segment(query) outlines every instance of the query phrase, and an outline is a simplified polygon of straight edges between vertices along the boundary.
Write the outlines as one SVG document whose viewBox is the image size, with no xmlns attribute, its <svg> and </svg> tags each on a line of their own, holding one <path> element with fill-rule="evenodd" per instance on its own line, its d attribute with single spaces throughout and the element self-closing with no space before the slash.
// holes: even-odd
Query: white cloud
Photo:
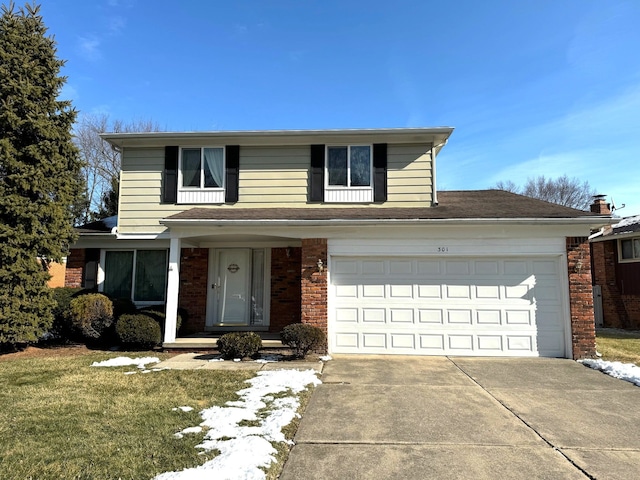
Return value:
<svg viewBox="0 0 640 480">
<path fill-rule="evenodd" d="M 76 88 L 71 85 L 67 83 L 62 86 L 62 88 L 59 95 L 59 99 L 64 100 L 68 100 L 75 101 L 79 99 L 79 94 Z"/>
<path fill-rule="evenodd" d="M 91 36 L 92 37 L 78 37 L 78 45 L 79 53 L 86 59 L 92 61 L 96 61 L 102 58 L 101 52 L 99 48 L 101 43 L 99 39 L 95 37 Z"/>
<path fill-rule="evenodd" d="M 120 16 L 112 16 L 107 19 L 108 29 L 111 34 L 116 35 L 120 34 L 124 29 L 126 25 L 126 21 L 124 17 Z"/>
</svg>

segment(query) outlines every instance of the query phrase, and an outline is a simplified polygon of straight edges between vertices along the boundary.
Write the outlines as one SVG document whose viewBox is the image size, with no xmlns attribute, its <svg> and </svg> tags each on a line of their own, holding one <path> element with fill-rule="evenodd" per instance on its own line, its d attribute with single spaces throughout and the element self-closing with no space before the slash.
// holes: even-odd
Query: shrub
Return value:
<svg viewBox="0 0 640 480">
<path fill-rule="evenodd" d="M 248 357 L 255 358 L 262 347 L 262 341 L 259 335 L 253 332 L 235 332 L 222 335 L 217 342 L 217 347 L 224 359 L 243 358 Z"/>
<path fill-rule="evenodd" d="M 165 309 L 163 305 L 155 305 L 153 306 L 144 307 L 139 310 L 139 313 L 146 315 L 154 319 L 159 325 L 161 329 L 161 335 L 164 336 L 165 324 Z M 179 309 L 177 314 L 176 323 L 176 334 L 177 334 L 182 324 L 183 318 L 182 320 L 181 309 Z"/>
<path fill-rule="evenodd" d="M 117 298 L 109 297 L 113 304 L 113 315 L 114 319 L 118 319 L 121 316 L 127 314 L 133 314 L 137 313 L 137 308 L 132 300 L 128 298 Z"/>
<path fill-rule="evenodd" d="M 53 309 L 54 320 L 50 334 L 51 333 L 54 338 L 62 338 L 66 339 L 72 336 L 70 321 L 69 323 L 69 307 L 72 300 L 81 290 L 80 288 L 70 287 L 60 287 L 52 289 L 52 295 L 56 304 Z"/>
<path fill-rule="evenodd" d="M 322 329 L 308 324 L 297 323 L 285 326 L 281 333 L 281 342 L 293 349 L 293 355 L 298 358 L 304 358 L 310 351 L 325 345 L 326 339 L 325 335 Z"/>
<path fill-rule="evenodd" d="M 92 340 L 98 340 L 103 338 L 113 323 L 113 305 L 110 299 L 104 295 L 95 293 L 91 293 L 74 298 L 70 303 L 69 314 L 70 322 L 74 329 L 87 339 Z"/>
<path fill-rule="evenodd" d="M 161 342 L 161 332 L 160 327 L 156 320 L 147 315 L 141 314 L 124 314 L 117 319 L 116 328 L 116 332 L 122 343 L 143 347 L 153 347 Z"/>
</svg>

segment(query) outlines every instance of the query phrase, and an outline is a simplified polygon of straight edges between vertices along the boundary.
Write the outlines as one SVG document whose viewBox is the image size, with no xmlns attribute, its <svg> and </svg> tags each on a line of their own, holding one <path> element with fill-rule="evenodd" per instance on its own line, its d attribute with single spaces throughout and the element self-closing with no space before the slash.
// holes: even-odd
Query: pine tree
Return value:
<svg viewBox="0 0 640 480">
<path fill-rule="evenodd" d="M 81 165 L 77 150 L 72 141 L 71 131 L 76 114 L 69 101 L 62 101 L 57 98 L 67 78 L 59 75 L 63 62 L 57 58 L 54 40 L 46 35 L 46 27 L 39 13 L 39 6 L 28 4 L 16 10 L 14 3 L 2 7 L 0 22 L 0 348 L 34 342 L 50 327 L 53 319 L 51 311 L 53 304 L 51 293 L 45 283 L 49 277 L 46 267 L 47 261 L 60 261 L 69 245 L 75 240 L 73 228 L 73 207 L 84 187 L 79 181 Z"/>
</svg>

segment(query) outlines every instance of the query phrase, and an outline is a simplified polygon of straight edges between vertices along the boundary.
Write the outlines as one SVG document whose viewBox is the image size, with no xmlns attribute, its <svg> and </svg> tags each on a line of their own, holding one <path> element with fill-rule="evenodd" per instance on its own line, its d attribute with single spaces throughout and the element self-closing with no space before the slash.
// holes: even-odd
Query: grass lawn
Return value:
<svg viewBox="0 0 640 480">
<path fill-rule="evenodd" d="M 596 342 L 598 352 L 602 354 L 602 359 L 612 361 L 618 361 L 626 363 L 633 363 L 640 366 L 640 331 L 628 331 L 613 329 L 598 329 L 596 333 Z"/>
<path fill-rule="evenodd" d="M 215 456 L 214 452 L 201 453 L 195 446 L 203 439 L 204 433 L 187 435 L 179 440 L 173 435 L 184 428 L 197 425 L 202 421 L 198 413 L 202 409 L 238 398 L 235 392 L 248 386 L 245 381 L 253 376 L 253 372 L 233 371 L 191 371 L 167 370 L 145 374 L 123 375 L 136 367 L 90 368 L 92 362 L 120 356 L 140 357 L 145 356 L 168 356 L 149 352 L 85 353 L 31 357 L 0 358 L 0 478 L 8 479 L 149 479 L 162 472 L 178 470 L 199 465 Z M 267 478 L 277 478 L 288 453 L 287 445 L 275 445 L 278 451 L 278 465 L 272 465 Z M 177 406 L 193 406 L 192 412 L 172 411 Z M 296 424 L 287 427 L 288 438 L 292 438 L 296 428 Z M 310 394 L 305 392 L 301 399 L 303 409 Z"/>
</svg>

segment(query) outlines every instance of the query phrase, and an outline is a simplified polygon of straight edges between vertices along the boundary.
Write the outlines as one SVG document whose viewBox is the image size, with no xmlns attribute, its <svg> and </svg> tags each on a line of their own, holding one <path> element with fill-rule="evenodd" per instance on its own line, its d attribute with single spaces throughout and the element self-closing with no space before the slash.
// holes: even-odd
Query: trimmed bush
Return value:
<svg viewBox="0 0 640 480">
<path fill-rule="evenodd" d="M 141 314 L 124 314 L 117 319 L 116 328 L 116 332 L 118 336 L 123 344 L 133 345 L 141 347 L 152 347 L 158 345 L 161 341 L 161 332 L 160 327 L 156 320 L 147 315 Z"/>
<path fill-rule="evenodd" d="M 161 305 L 152 306 L 144 307 L 139 310 L 139 313 L 146 315 L 154 319 L 159 325 L 161 329 L 161 335 L 164 336 L 165 324 L 165 307 Z M 182 324 L 183 318 L 182 320 L 181 309 L 178 310 L 176 321 L 176 334 L 177 334 Z"/>
<path fill-rule="evenodd" d="M 104 295 L 95 293 L 91 293 L 74 298 L 70 303 L 69 307 L 69 318 L 73 329 L 81 334 L 85 339 L 94 340 L 102 339 L 108 332 L 113 323 L 113 305 L 110 299 Z"/>
<path fill-rule="evenodd" d="M 70 303 L 82 289 L 74 287 L 58 287 L 53 289 L 52 290 L 52 295 L 56 305 L 53 309 L 54 321 L 50 332 L 53 337 L 59 339 L 68 339 L 72 336 L 71 327 L 69 320 L 69 313 Z"/>
<path fill-rule="evenodd" d="M 326 342 L 326 338 L 322 329 L 308 324 L 296 323 L 284 327 L 280 334 L 282 343 L 290 347 L 293 351 L 293 355 L 297 358 L 304 358 L 310 351 L 324 346 Z"/>
<path fill-rule="evenodd" d="M 109 297 L 113 304 L 113 315 L 114 319 L 118 319 L 121 316 L 127 314 L 137 314 L 137 307 L 131 299 L 127 298 L 115 298 Z"/>
<path fill-rule="evenodd" d="M 246 358 L 245 357 L 255 358 L 262 347 L 262 341 L 259 335 L 253 332 L 235 332 L 222 335 L 217 342 L 217 347 L 224 359 Z"/>
</svg>

